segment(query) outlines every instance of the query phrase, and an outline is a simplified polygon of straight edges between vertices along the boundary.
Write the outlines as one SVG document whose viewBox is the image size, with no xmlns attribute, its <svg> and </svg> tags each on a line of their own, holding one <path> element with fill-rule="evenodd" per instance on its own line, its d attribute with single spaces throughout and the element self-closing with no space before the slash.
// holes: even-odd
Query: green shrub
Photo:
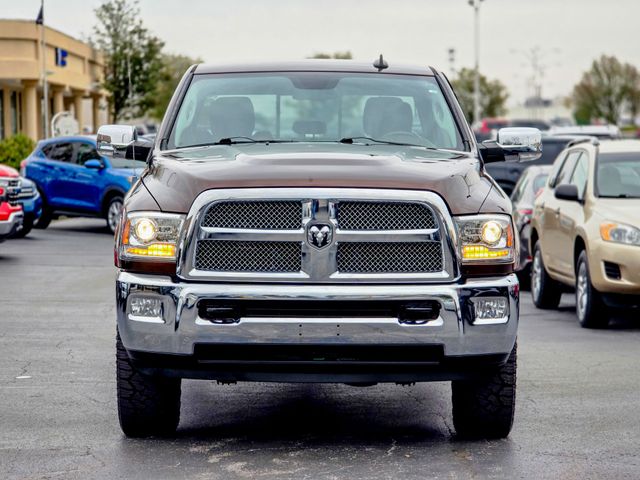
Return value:
<svg viewBox="0 0 640 480">
<path fill-rule="evenodd" d="M 19 169 L 21 161 L 28 157 L 35 147 L 35 142 L 26 135 L 20 133 L 0 141 L 0 163 L 9 165 L 17 169 Z"/>
</svg>

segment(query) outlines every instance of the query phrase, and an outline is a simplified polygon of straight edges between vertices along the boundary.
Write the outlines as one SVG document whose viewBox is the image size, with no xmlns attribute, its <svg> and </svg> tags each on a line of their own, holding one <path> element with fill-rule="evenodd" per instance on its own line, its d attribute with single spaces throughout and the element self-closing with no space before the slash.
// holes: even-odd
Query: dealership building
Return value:
<svg viewBox="0 0 640 480">
<path fill-rule="evenodd" d="M 43 103 L 43 72 L 41 32 L 42 27 L 33 21 L 0 19 L 0 139 L 22 132 L 35 140 L 44 138 Z M 106 93 L 100 86 L 104 73 L 104 64 L 101 54 L 88 44 L 49 27 L 45 27 L 45 57 L 48 87 L 49 125 L 54 114 L 64 111 L 70 111 L 77 121 L 81 132 L 94 132 L 100 124 L 106 123 L 107 115 Z"/>
</svg>

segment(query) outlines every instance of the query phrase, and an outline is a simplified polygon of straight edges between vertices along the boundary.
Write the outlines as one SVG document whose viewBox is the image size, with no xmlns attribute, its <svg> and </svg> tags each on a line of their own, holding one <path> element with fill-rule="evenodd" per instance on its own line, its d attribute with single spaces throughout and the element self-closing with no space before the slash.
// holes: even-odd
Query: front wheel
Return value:
<svg viewBox="0 0 640 480">
<path fill-rule="evenodd" d="M 537 308 L 546 309 L 552 309 L 557 308 L 560 302 L 562 291 L 560 284 L 551 278 L 546 271 L 543 261 L 540 244 L 536 243 L 534 247 L 534 254 L 531 269 L 531 291 L 533 302 Z"/>
<path fill-rule="evenodd" d="M 14 234 L 12 238 L 23 238 L 27 236 L 31 231 L 33 228 L 33 220 L 29 219 L 24 221 L 21 229 Z"/>
<path fill-rule="evenodd" d="M 156 435 L 165 436 L 174 434 L 179 423 L 180 411 L 181 379 L 146 375 L 138 371 L 133 365 L 122 343 L 119 335 L 117 335 L 116 344 L 117 394 L 118 415 L 122 431 L 129 437 L 144 437 Z"/>
<path fill-rule="evenodd" d="M 469 438 L 507 438 L 512 428 L 515 410 L 516 388 L 517 344 L 513 348 L 506 363 L 490 375 L 472 380 L 457 380 L 452 382 L 453 421 L 456 432 L 460 437 Z"/>
<path fill-rule="evenodd" d="M 118 196 L 111 199 L 107 207 L 106 214 L 106 218 L 107 225 L 111 233 L 115 233 L 122 213 L 123 205 L 123 197 Z"/>
<path fill-rule="evenodd" d="M 576 313 L 581 326 L 584 328 L 607 328 L 609 319 L 604 308 L 600 294 L 593 286 L 590 279 L 589 266 L 586 252 L 582 251 L 579 256 L 576 268 Z"/>
</svg>

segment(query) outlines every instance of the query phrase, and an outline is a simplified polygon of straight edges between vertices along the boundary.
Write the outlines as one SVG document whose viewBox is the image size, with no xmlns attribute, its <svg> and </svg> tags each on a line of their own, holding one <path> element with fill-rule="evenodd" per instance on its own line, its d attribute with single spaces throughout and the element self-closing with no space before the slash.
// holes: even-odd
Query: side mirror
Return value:
<svg viewBox="0 0 640 480">
<path fill-rule="evenodd" d="M 561 184 L 556 187 L 554 196 L 558 199 L 570 201 L 580 201 L 578 189 L 576 185 L 570 184 Z"/>
<path fill-rule="evenodd" d="M 103 162 L 97 159 L 90 159 L 85 162 L 84 165 L 86 168 L 99 170 L 104 168 L 104 166 Z"/>
<path fill-rule="evenodd" d="M 536 128 L 516 127 L 506 127 L 498 130 L 497 139 L 484 141 L 481 146 L 481 153 L 485 163 L 501 161 L 514 162 L 523 162 L 536 160 L 540 158 L 542 154 L 542 136 L 540 131 Z"/>
<path fill-rule="evenodd" d="M 116 158 L 125 158 L 127 147 L 137 139 L 137 133 L 134 126 L 122 125 L 104 125 L 99 128 L 97 134 L 97 150 L 99 154 Z"/>
</svg>

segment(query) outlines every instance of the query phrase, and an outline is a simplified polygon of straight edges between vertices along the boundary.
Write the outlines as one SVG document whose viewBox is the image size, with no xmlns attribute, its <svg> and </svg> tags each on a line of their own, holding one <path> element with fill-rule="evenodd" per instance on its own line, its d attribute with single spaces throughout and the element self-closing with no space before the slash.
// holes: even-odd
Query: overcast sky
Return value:
<svg viewBox="0 0 640 480">
<path fill-rule="evenodd" d="M 389 62 L 428 64 L 449 72 L 448 48 L 456 49 L 455 67 L 473 66 L 473 11 L 465 0 L 140 0 L 140 7 L 146 26 L 165 41 L 167 51 L 201 58 L 208 62 L 306 58 L 316 52 L 351 51 L 357 60 L 373 60 L 381 51 Z M 602 54 L 609 54 L 640 67 L 638 32 L 640 24 L 640 0 L 486 0 L 481 4 L 480 69 L 484 75 L 502 80 L 511 92 L 510 104 L 521 103 L 529 91 L 527 84 L 533 70 L 524 53 L 537 46 L 542 53 L 541 60 L 546 72 L 543 89 L 543 96 L 567 95 L 594 58 Z M 93 11 L 101 0 L 45 0 L 45 18 L 47 25 L 77 37 L 89 37 L 95 22 Z M 36 18 L 41 0 L 0 0 L 0 18 Z"/>
</svg>

